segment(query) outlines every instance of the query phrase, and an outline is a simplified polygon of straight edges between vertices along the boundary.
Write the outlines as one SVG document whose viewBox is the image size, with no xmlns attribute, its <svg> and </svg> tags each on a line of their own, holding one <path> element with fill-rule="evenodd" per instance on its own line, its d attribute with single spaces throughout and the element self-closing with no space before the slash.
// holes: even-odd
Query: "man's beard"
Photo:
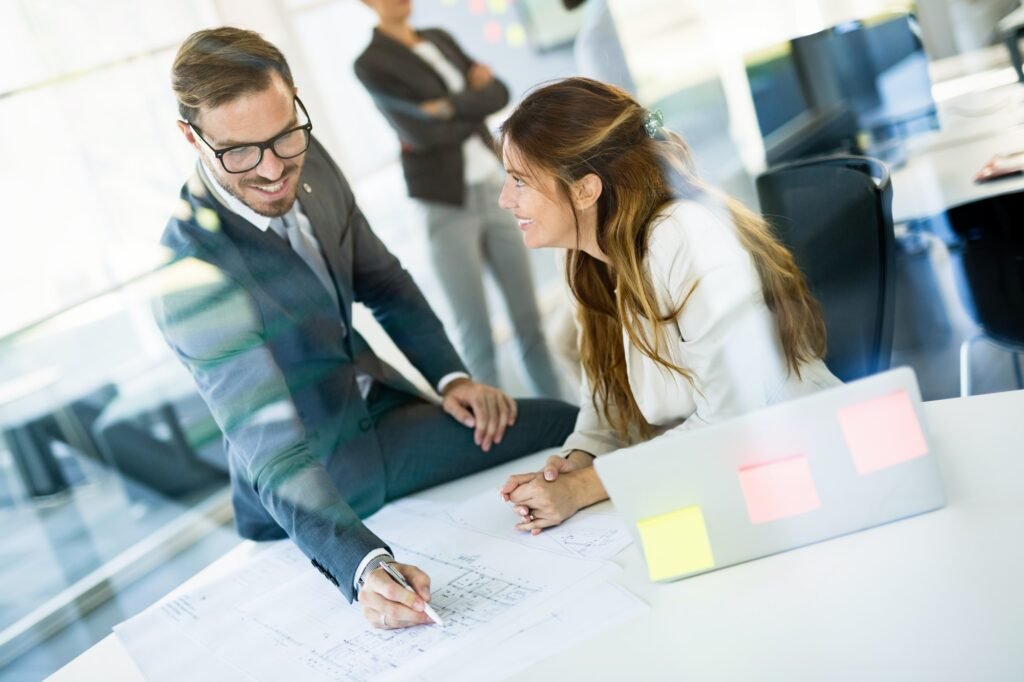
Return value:
<svg viewBox="0 0 1024 682">
<path fill-rule="evenodd" d="M 207 165 L 208 169 L 221 187 L 227 192 L 256 213 L 269 218 L 277 218 L 289 213 L 297 197 L 297 184 L 299 164 L 293 163 L 286 165 L 278 181 L 287 177 L 292 184 L 289 195 L 269 203 L 264 204 L 258 208 L 250 203 L 235 186 L 226 184 L 216 170 Z M 255 184 L 265 184 L 267 183 L 243 182 L 243 187 Z M 205 159 L 201 160 L 206 163 Z"/>
</svg>

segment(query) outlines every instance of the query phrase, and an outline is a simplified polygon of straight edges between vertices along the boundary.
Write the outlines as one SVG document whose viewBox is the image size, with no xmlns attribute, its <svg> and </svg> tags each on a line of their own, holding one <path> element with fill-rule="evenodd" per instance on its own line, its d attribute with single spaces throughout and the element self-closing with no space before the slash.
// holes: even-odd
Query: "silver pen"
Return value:
<svg viewBox="0 0 1024 682">
<path fill-rule="evenodd" d="M 388 562 L 384 561 L 379 565 L 385 572 L 401 586 L 415 594 L 415 591 L 402 574 Z M 444 627 L 444 622 L 436 612 L 429 604 L 425 604 L 424 612 L 437 624 Z"/>
</svg>

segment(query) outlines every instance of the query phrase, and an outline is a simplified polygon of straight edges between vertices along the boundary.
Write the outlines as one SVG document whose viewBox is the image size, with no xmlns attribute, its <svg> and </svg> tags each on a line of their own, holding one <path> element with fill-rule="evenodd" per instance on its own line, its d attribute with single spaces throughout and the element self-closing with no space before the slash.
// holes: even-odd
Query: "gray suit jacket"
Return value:
<svg viewBox="0 0 1024 682">
<path fill-rule="evenodd" d="M 485 117 L 501 109 L 510 100 L 506 85 L 496 78 L 479 90 L 467 89 L 452 95 L 439 73 L 407 47 L 375 29 L 371 42 L 355 62 L 354 71 L 400 138 L 402 149 L 401 159 L 409 196 L 462 206 L 464 199 L 464 164 L 462 143 L 472 135 L 479 135 L 490 148 L 494 144 L 485 123 Z M 449 34 L 439 29 L 423 29 L 417 35 L 434 44 L 449 61 L 466 76 L 475 61 L 465 54 Z M 451 120 L 440 120 L 424 114 L 418 107 L 423 102 L 446 97 L 451 101 L 455 114 Z"/>
<path fill-rule="evenodd" d="M 377 357 L 351 325 L 352 301 L 364 302 L 398 346 L 433 385 L 450 372 L 466 371 L 438 320 L 407 272 L 371 231 L 342 173 L 314 138 L 300 180 L 299 202 L 313 227 L 339 294 L 340 310 L 318 279 L 286 242 L 271 230 L 264 232 L 224 207 L 208 192 L 197 175 L 183 187 L 178 212 L 168 223 L 161 242 L 173 250 L 177 260 L 164 270 L 154 308 L 165 339 L 190 372 L 223 433 L 228 454 L 237 527 L 243 537 L 260 540 L 290 536 L 315 565 L 350 601 L 354 598 L 352 580 L 358 564 L 370 549 L 387 546 L 359 521 L 385 502 L 383 462 L 370 414 L 356 384 L 357 367 L 378 381 L 414 394 L 415 388 Z"/>
</svg>

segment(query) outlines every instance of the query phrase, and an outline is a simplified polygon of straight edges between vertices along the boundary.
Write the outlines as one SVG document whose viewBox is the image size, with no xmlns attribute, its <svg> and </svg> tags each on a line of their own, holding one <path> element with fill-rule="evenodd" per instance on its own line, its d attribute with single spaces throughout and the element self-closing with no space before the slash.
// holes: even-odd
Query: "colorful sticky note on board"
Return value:
<svg viewBox="0 0 1024 682">
<path fill-rule="evenodd" d="M 640 520 L 637 525 L 640 534 L 650 579 L 654 581 L 668 579 L 715 567 L 714 560 L 702 513 L 699 506 L 693 505 L 667 513 Z"/>
<path fill-rule="evenodd" d="M 485 0 L 469 0 L 469 10 L 472 15 L 480 15 L 484 13 L 486 9 Z"/>
<path fill-rule="evenodd" d="M 522 24 L 516 22 L 509 25 L 506 30 L 506 41 L 509 46 L 514 47 L 522 46 L 526 41 L 526 35 Z"/>
<path fill-rule="evenodd" d="M 484 37 L 487 42 L 494 43 L 498 42 L 502 39 L 503 32 L 501 24 L 497 21 L 491 20 L 484 25 Z"/>
<path fill-rule="evenodd" d="M 807 457 L 802 454 L 745 466 L 737 470 L 748 513 L 752 523 L 759 524 L 807 513 L 821 507 Z"/>
<path fill-rule="evenodd" d="M 837 413 L 841 429 L 858 473 L 863 475 L 878 471 L 927 454 L 928 447 L 911 400 L 906 391 L 901 390 L 891 394 L 842 408 Z"/>
</svg>

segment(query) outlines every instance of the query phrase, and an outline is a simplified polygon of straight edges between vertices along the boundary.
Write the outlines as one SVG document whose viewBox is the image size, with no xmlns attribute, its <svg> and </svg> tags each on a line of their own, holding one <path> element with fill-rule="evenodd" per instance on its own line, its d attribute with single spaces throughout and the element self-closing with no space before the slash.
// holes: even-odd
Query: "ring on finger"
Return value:
<svg viewBox="0 0 1024 682">
<path fill-rule="evenodd" d="M 530 520 L 531 522 L 536 520 L 536 518 L 532 513 L 528 515 L 529 522 Z"/>
<path fill-rule="evenodd" d="M 387 619 L 387 615 L 384 611 L 381 614 L 381 627 L 385 629 L 389 628 L 388 627 Z"/>
</svg>

